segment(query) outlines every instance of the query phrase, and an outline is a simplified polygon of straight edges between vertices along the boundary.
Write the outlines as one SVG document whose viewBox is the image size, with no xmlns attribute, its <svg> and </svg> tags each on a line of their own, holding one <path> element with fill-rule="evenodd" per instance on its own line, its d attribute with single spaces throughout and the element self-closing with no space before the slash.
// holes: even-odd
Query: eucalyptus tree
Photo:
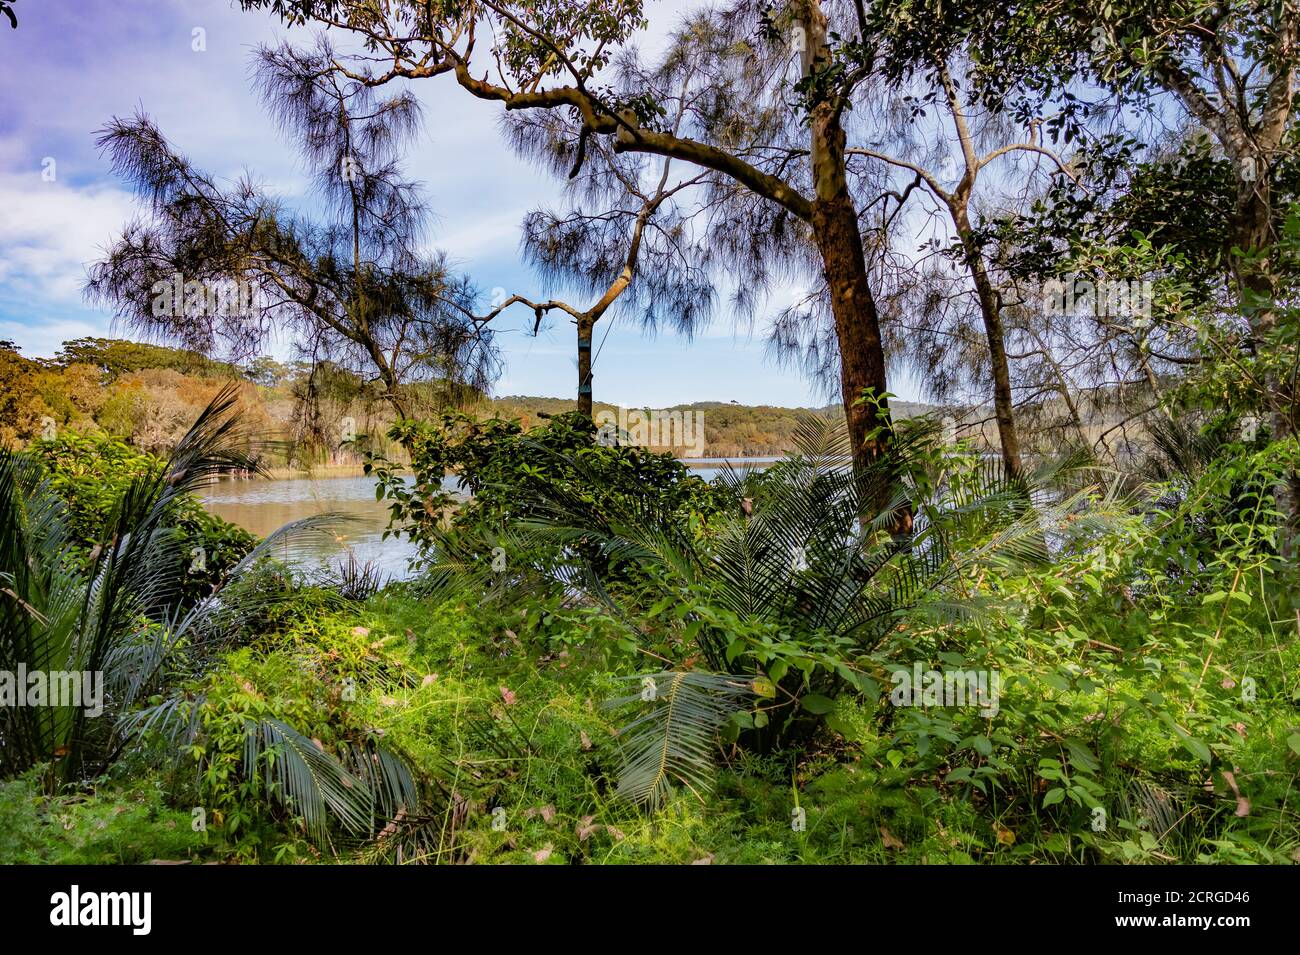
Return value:
<svg viewBox="0 0 1300 955">
<path fill-rule="evenodd" d="M 116 173 L 133 184 L 148 206 L 89 272 L 88 296 L 115 308 L 117 315 L 135 330 L 173 340 L 201 354 L 223 348 L 237 360 L 263 353 L 273 336 L 289 339 L 313 364 L 323 359 L 378 384 L 381 397 L 406 416 L 418 383 L 432 383 L 452 397 L 466 389 L 484 391 L 497 370 L 498 360 L 491 332 L 471 312 L 476 293 L 468 281 L 454 273 L 443 256 L 418 253 L 427 211 L 415 185 L 403 177 L 397 156 L 419 121 L 418 102 L 405 92 L 381 100 L 369 86 L 350 82 L 327 67 L 334 53 L 323 44 L 307 51 L 263 51 L 258 62 L 257 80 L 272 113 L 302 151 L 325 214 L 317 220 L 291 210 L 247 177 L 228 184 L 197 168 L 171 146 L 147 115 L 113 119 L 98 138 Z"/>
<path fill-rule="evenodd" d="M 654 68 L 637 68 L 638 85 L 610 85 L 604 72 L 617 56 L 630 53 L 636 33 L 648 25 L 639 0 L 547 0 L 525 3 L 499 0 L 453 3 L 407 0 L 378 4 L 356 0 L 241 0 L 243 7 L 270 9 L 294 23 L 311 22 L 350 33 L 366 47 L 361 56 L 339 59 L 335 66 L 354 82 L 372 86 L 441 76 L 476 98 L 503 105 L 507 111 L 560 111 L 576 124 L 575 151 L 580 157 L 594 138 L 605 139 L 616 152 L 658 155 L 713 173 L 704 184 L 713 261 L 741 285 L 758 276 L 766 286 L 813 270 L 833 321 L 833 340 L 854 455 L 869 458 L 887 430 L 875 428 L 887 418 L 886 365 L 879 320 L 859 224 L 860 204 L 847 175 L 846 115 L 872 70 L 860 57 L 842 55 L 845 49 L 860 49 L 865 17 L 862 5 L 800 0 L 773 9 L 755 0 L 743 0 L 699 13 L 672 36 L 667 53 Z M 676 101 L 683 106 L 680 124 L 664 123 Z"/>
</svg>

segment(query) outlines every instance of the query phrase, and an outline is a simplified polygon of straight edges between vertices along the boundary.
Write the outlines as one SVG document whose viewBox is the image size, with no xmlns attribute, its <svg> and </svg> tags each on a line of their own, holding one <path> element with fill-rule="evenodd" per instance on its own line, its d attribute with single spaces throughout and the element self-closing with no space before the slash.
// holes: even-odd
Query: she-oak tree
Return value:
<svg viewBox="0 0 1300 955">
<path fill-rule="evenodd" d="M 741 189 L 773 204 L 803 229 L 818 256 L 826 284 L 840 360 L 840 382 L 854 457 L 870 458 L 888 417 L 886 367 L 881 331 L 859 225 L 859 211 L 847 176 L 845 118 L 854 94 L 871 72 L 863 57 L 835 56 L 828 12 L 852 26 L 859 39 L 844 46 L 860 50 L 865 18 L 861 2 L 842 10 L 822 0 L 795 0 L 774 19 L 763 5 L 742 2 L 724 14 L 776 26 L 790 59 L 798 58 L 800 80 L 792 86 L 774 73 L 770 93 L 792 98 L 807 129 L 801 150 L 725 136 L 692 137 L 689 130 L 671 131 L 657 121 L 662 109 L 651 94 L 619 95 L 602 83 L 602 71 L 646 24 L 639 0 L 573 0 L 445 2 L 430 0 L 240 0 L 245 9 L 267 8 L 294 24 L 312 23 L 351 33 L 364 43 L 365 55 L 335 60 L 335 69 L 355 81 L 374 85 L 446 75 L 474 97 L 503 104 L 507 110 L 567 110 L 581 122 L 579 158 L 591 136 L 612 138 L 614 150 L 659 155 L 721 174 Z"/>
</svg>

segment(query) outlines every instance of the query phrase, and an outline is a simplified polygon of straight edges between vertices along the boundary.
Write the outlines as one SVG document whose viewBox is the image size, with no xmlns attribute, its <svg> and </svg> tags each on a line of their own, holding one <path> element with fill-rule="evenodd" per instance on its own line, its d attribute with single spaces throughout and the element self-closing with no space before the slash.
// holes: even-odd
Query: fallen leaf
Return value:
<svg viewBox="0 0 1300 955">
<path fill-rule="evenodd" d="M 547 805 L 540 808 L 539 812 L 544 822 L 550 824 L 554 818 L 556 813 L 555 807 L 552 805 Z"/>
<path fill-rule="evenodd" d="M 543 848 L 535 852 L 533 856 L 535 861 L 540 864 L 545 862 L 549 859 L 553 852 L 553 844 L 547 843 Z"/>
<path fill-rule="evenodd" d="M 585 731 L 580 731 L 580 744 L 582 750 L 592 750 L 592 743 L 588 735 Z"/>
<path fill-rule="evenodd" d="M 901 849 L 905 848 L 904 843 L 896 837 L 885 827 L 881 825 L 880 830 L 884 847 L 888 849 Z"/>
<path fill-rule="evenodd" d="M 506 705 L 513 705 L 516 701 L 517 698 L 515 693 L 506 687 L 503 686 L 499 688 L 502 698 Z"/>
<path fill-rule="evenodd" d="M 616 827 L 611 825 L 606 825 L 606 832 L 614 838 L 618 840 L 621 840 L 625 838 L 625 833 Z"/>
<path fill-rule="evenodd" d="M 1014 844 L 1016 840 L 1016 836 L 1014 832 L 1008 829 L 997 827 L 996 836 L 998 842 L 1003 845 L 1009 846 Z"/>
<path fill-rule="evenodd" d="M 351 634 L 358 637 L 364 637 L 368 636 L 370 632 L 369 628 L 361 626 L 352 628 Z"/>
<path fill-rule="evenodd" d="M 427 674 L 422 678 L 422 686 L 427 686 L 431 685 L 437 681 L 439 677 L 439 675 L 435 673 Z"/>
<path fill-rule="evenodd" d="M 586 816 L 581 819 L 575 831 L 581 841 L 585 842 L 600 826 L 593 824 L 594 816 Z"/>
<path fill-rule="evenodd" d="M 712 853 L 701 858 L 692 861 L 689 865 L 711 865 L 714 857 Z"/>
</svg>

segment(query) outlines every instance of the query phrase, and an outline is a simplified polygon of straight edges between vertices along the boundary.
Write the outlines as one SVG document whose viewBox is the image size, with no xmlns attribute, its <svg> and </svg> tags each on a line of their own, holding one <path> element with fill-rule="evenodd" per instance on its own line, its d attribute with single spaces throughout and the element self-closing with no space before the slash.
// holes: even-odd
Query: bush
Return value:
<svg viewBox="0 0 1300 955">
<path fill-rule="evenodd" d="M 116 508 L 134 480 L 161 473 L 166 464 L 162 458 L 137 450 L 120 438 L 64 432 L 54 439 L 33 442 L 29 450 L 42 465 L 52 488 L 64 502 L 73 544 L 83 560 L 104 539 Z M 182 538 L 183 551 L 191 557 L 181 585 L 185 603 L 190 604 L 210 594 L 216 584 L 256 546 L 256 538 L 245 530 L 208 513 L 194 497 L 183 497 L 177 504 L 169 523 Z"/>
</svg>

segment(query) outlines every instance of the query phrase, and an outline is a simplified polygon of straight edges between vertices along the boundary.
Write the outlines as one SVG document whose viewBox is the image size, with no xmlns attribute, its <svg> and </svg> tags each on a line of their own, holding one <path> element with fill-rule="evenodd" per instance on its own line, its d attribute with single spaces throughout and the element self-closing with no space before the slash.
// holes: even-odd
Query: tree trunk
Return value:
<svg viewBox="0 0 1300 955">
<path fill-rule="evenodd" d="M 953 214 L 976 289 L 989 349 L 993 387 L 994 408 L 1004 464 L 1010 474 L 1018 474 L 1022 469 L 1021 453 L 1014 417 L 1013 397 L 1008 360 L 1005 347 L 1005 333 L 1001 318 L 998 298 L 974 240 L 969 221 L 964 209 L 954 209 Z"/>
<path fill-rule="evenodd" d="M 841 386 L 852 452 L 856 460 L 865 460 L 881 450 L 878 443 L 869 439 L 870 430 L 884 422 L 883 417 L 887 415 L 885 362 L 876 307 L 868 283 L 856 211 L 846 194 L 830 200 L 817 199 L 814 203 L 813 227 L 828 286 L 841 360 Z M 879 412 L 873 404 L 855 402 L 866 390 L 880 399 Z"/>
<path fill-rule="evenodd" d="M 592 364 L 592 341 L 595 323 L 589 316 L 585 315 L 577 321 L 578 331 L 577 355 L 578 359 L 578 384 L 577 407 L 578 412 L 588 419 L 593 419 Z"/>
<path fill-rule="evenodd" d="M 845 164 L 846 137 L 837 106 L 829 100 L 815 103 L 811 110 L 811 169 L 815 193 L 812 209 L 812 228 L 829 290 L 841 361 L 841 384 L 851 448 L 855 461 L 864 462 L 881 450 L 880 443 L 868 437 L 873 428 L 888 421 L 886 370 L 877 310 L 869 284 L 857 213 L 848 187 Z M 828 61 L 827 20 L 818 2 L 808 0 L 799 20 L 806 34 L 802 65 L 805 76 Z M 856 403 L 868 391 L 879 404 Z"/>
</svg>

